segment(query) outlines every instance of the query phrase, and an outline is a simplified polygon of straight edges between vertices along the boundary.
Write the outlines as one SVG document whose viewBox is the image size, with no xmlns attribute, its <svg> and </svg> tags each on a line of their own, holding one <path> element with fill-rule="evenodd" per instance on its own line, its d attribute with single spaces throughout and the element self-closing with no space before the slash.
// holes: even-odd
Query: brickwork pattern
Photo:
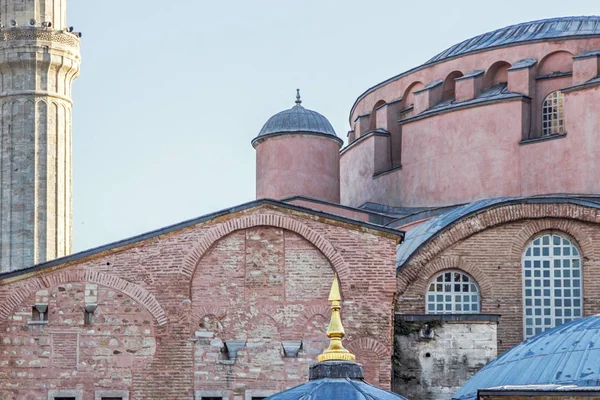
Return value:
<svg viewBox="0 0 600 400">
<path fill-rule="evenodd" d="M 359 362 L 365 361 L 370 371 L 367 376 L 381 386 L 391 388 L 391 356 L 392 340 L 392 312 L 395 289 L 395 235 L 270 205 L 264 205 L 202 223 L 45 270 L 0 281 L 0 354 L 11 352 L 16 338 L 24 351 L 36 352 L 51 344 L 50 332 L 78 333 L 79 359 L 76 370 L 68 369 L 66 360 L 58 362 L 65 367 L 56 371 L 59 376 L 43 388 L 39 384 L 49 372 L 50 364 L 41 365 L 20 376 L 12 376 L 13 365 L 0 364 L 0 398 L 27 395 L 36 400 L 46 397 L 48 390 L 83 390 L 85 400 L 96 390 L 129 390 L 131 399 L 193 399 L 195 390 L 224 391 L 232 399 L 243 399 L 245 391 L 289 387 L 305 380 L 308 368 L 328 342 L 325 333 L 330 313 L 327 297 L 334 271 L 339 272 L 344 299 L 343 318 L 347 333 L 346 343 L 356 350 Z M 101 304 L 111 291 L 121 302 L 110 307 L 115 314 L 133 316 L 94 321 L 90 327 L 83 325 L 83 305 L 98 298 L 98 312 L 105 313 L 109 306 Z M 26 320 L 35 304 L 49 300 L 49 323 L 43 326 L 28 325 Z M 298 357 L 285 357 L 281 341 L 304 341 Z M 234 362 L 224 350 L 225 343 L 232 340 L 245 341 Z M 140 330 L 131 332 L 135 340 L 126 341 L 128 325 L 138 326 Z M 131 354 L 127 345 L 138 345 L 141 339 L 142 348 Z M 63 351 L 59 356 L 72 363 L 73 354 Z M 372 349 L 377 349 L 377 360 L 367 359 Z M 59 343 L 72 343 L 74 336 L 66 339 L 56 337 Z M 111 337 L 118 338 L 118 347 L 111 347 Z M 40 344 L 31 341 L 30 336 L 40 337 Z M 135 336 L 151 328 L 150 335 Z M 117 374 L 126 377 L 121 381 L 115 381 Z M 145 349 L 144 341 L 153 345 Z M 95 338 L 101 333 L 106 340 Z"/>
<path fill-rule="evenodd" d="M 600 287 L 598 283 L 600 278 L 600 248 L 592 244 L 600 240 L 600 216 L 595 209 L 566 204 L 545 204 L 539 205 L 523 204 L 494 208 L 464 219 L 451 227 L 423 246 L 407 263 L 399 273 L 397 283 L 398 290 L 397 311 L 407 313 L 425 313 L 425 295 L 427 284 L 436 272 L 446 269 L 459 269 L 468 273 L 478 281 L 481 293 L 481 313 L 501 315 L 498 331 L 498 351 L 502 352 L 523 341 L 522 296 L 522 256 L 526 246 L 531 239 L 545 232 L 557 232 L 570 238 L 580 248 L 583 262 L 584 316 L 600 313 Z"/>
</svg>

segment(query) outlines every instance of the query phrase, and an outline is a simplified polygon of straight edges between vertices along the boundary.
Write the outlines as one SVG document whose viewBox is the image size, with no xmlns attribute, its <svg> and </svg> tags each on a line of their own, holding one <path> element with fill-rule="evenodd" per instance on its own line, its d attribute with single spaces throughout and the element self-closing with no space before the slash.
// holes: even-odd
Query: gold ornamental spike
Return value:
<svg viewBox="0 0 600 400">
<path fill-rule="evenodd" d="M 342 340 L 345 335 L 344 329 L 341 320 L 340 312 L 341 306 L 341 297 L 338 279 L 336 273 L 329 296 L 329 300 L 332 304 L 331 308 L 332 310 L 330 323 L 327 334 L 330 339 L 330 345 L 322 354 L 318 356 L 318 362 L 329 361 L 355 361 L 355 356 L 342 346 Z"/>
</svg>

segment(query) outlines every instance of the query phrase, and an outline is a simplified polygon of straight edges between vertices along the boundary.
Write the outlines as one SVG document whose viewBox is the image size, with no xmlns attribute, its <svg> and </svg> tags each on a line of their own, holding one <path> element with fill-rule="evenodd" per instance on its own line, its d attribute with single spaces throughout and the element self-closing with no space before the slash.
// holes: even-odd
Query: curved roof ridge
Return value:
<svg viewBox="0 0 600 400">
<path fill-rule="evenodd" d="M 555 194 L 551 195 L 524 196 L 518 197 L 504 197 L 479 200 L 452 208 L 446 212 L 435 217 L 408 231 L 403 242 L 397 249 L 397 261 L 396 265 L 398 270 L 416 253 L 418 249 L 446 229 L 461 220 L 468 217 L 492 208 L 514 203 L 552 203 L 556 202 L 580 205 L 600 209 L 600 196 L 596 195 L 560 194 Z"/>
</svg>

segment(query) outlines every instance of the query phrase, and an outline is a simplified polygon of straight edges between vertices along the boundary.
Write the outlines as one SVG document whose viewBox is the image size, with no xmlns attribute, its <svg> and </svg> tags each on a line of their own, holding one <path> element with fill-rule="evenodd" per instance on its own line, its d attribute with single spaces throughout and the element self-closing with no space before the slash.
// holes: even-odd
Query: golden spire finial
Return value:
<svg viewBox="0 0 600 400">
<path fill-rule="evenodd" d="M 344 329 L 342 325 L 340 313 L 341 303 L 341 297 L 337 275 L 335 273 L 334 279 L 329 296 L 329 299 L 332 303 L 331 310 L 332 308 L 331 319 L 327 334 L 330 339 L 330 345 L 322 354 L 318 356 L 318 362 L 329 361 L 355 361 L 355 356 L 342 346 L 342 339 L 345 335 Z"/>
</svg>

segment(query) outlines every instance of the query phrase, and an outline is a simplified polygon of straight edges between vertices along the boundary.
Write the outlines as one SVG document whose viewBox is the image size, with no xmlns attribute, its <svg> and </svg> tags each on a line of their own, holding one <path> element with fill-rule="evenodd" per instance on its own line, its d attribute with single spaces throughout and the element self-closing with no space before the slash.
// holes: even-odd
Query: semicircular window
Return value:
<svg viewBox="0 0 600 400">
<path fill-rule="evenodd" d="M 473 278 L 461 271 L 455 270 L 445 271 L 436 276 L 430 281 L 426 297 L 426 312 L 429 314 L 455 314 L 476 313 L 480 313 L 480 298 L 478 285 Z"/>
<path fill-rule="evenodd" d="M 525 250 L 523 258 L 523 289 L 524 337 L 527 338 L 540 333 L 546 330 L 569 322 L 582 316 L 582 286 L 581 255 L 576 246 L 566 237 L 553 233 L 549 233 L 538 237 L 531 241 Z"/>
</svg>

